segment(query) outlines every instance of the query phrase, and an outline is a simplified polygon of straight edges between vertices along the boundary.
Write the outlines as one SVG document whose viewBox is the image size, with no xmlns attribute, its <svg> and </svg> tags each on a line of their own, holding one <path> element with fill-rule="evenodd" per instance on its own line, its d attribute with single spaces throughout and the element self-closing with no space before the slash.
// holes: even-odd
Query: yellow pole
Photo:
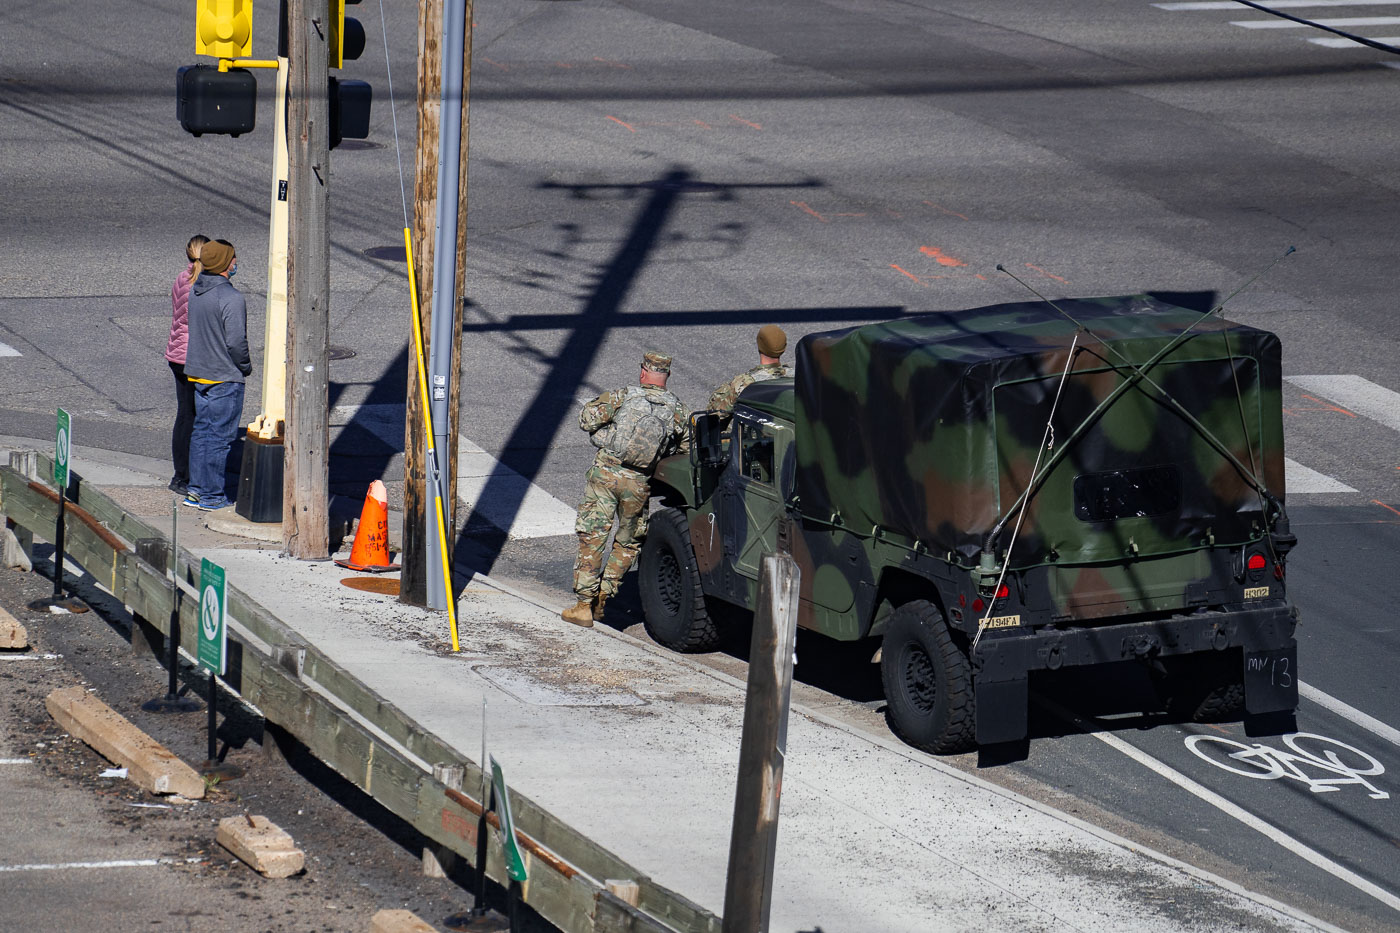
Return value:
<svg viewBox="0 0 1400 933">
<path fill-rule="evenodd" d="M 409 228 L 403 229 L 411 297 L 412 317 L 420 398 L 426 426 L 426 462 L 436 463 L 433 442 L 434 436 L 426 376 L 426 364 L 420 318 L 419 304 Z M 446 602 L 449 615 L 452 646 L 454 652 L 459 651 L 458 629 L 451 580 L 449 549 L 445 530 L 443 505 L 440 485 L 434 484 L 436 523 L 442 561 L 442 573 L 446 590 Z"/>
</svg>

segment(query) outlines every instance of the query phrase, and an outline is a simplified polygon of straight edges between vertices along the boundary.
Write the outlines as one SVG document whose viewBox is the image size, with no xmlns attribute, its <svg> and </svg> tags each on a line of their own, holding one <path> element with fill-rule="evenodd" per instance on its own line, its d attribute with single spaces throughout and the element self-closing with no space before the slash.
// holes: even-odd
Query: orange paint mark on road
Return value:
<svg viewBox="0 0 1400 933">
<path fill-rule="evenodd" d="M 735 121 L 748 126 L 756 130 L 762 130 L 762 125 L 743 119 L 733 114 L 729 114 L 730 118 Z"/>
<path fill-rule="evenodd" d="M 498 68 L 504 71 L 510 71 L 510 67 L 506 65 L 483 56 L 482 60 L 488 64 Z"/>
<path fill-rule="evenodd" d="M 1390 506 L 1379 500 L 1372 500 L 1373 504 L 1379 505 L 1398 516 L 1400 516 L 1400 510 Z"/>
<path fill-rule="evenodd" d="M 918 276 L 905 270 L 896 264 L 891 263 L 890 266 L 899 272 L 912 279 L 919 284 L 923 284 L 922 279 Z"/>
<path fill-rule="evenodd" d="M 939 247 L 925 246 L 921 246 L 919 252 L 932 258 L 939 264 L 946 267 L 966 267 L 967 263 L 956 258 L 947 255 Z"/>
<path fill-rule="evenodd" d="M 791 204 L 795 206 L 824 223 L 828 222 L 826 218 L 812 208 L 805 201 L 790 201 Z"/>
<path fill-rule="evenodd" d="M 709 130 L 714 128 L 711 125 L 701 120 L 697 119 L 692 122 L 704 129 Z"/>
<path fill-rule="evenodd" d="M 832 215 L 839 217 L 860 217 L 869 216 L 864 212 L 843 212 Z"/>
<path fill-rule="evenodd" d="M 976 278 L 980 280 L 986 281 L 987 279 L 985 275 L 981 274 L 976 274 Z"/>
<path fill-rule="evenodd" d="M 935 209 L 947 215 L 954 216 L 964 220 L 970 220 L 966 215 L 953 211 L 940 205 L 925 199 L 922 203 Z"/>
<path fill-rule="evenodd" d="M 576 67 L 574 64 L 566 62 L 559 61 L 555 62 L 556 67 L 570 69 Z"/>
<path fill-rule="evenodd" d="M 632 66 L 626 64 L 603 58 L 598 56 L 593 56 L 594 61 L 606 64 L 612 67 L 620 69 L 631 70 Z"/>
<path fill-rule="evenodd" d="M 607 115 L 606 119 L 610 120 L 626 128 L 635 134 L 636 131 L 635 127 L 611 115 Z"/>
<path fill-rule="evenodd" d="M 1026 267 L 1056 281 L 1066 284 L 1068 284 L 1068 280 L 1052 273 L 1040 267 L 1030 263 L 1025 263 Z"/>
<path fill-rule="evenodd" d="M 1355 413 L 1340 407 L 1334 405 L 1322 399 L 1309 395 L 1305 394 L 1301 397 L 1316 402 L 1323 407 L 1315 410 L 1327 410 L 1341 413 L 1354 418 L 1358 416 Z"/>
</svg>

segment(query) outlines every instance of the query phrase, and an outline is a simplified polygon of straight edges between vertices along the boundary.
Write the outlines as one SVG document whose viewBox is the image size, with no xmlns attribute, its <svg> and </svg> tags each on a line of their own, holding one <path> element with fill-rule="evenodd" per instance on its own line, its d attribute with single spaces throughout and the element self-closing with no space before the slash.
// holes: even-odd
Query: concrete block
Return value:
<svg viewBox="0 0 1400 933">
<path fill-rule="evenodd" d="M 28 648 L 27 630 L 14 616 L 4 609 L 0 607 L 0 649 L 16 650 Z"/>
<path fill-rule="evenodd" d="M 245 816 L 228 817 L 219 822 L 216 837 L 217 842 L 260 873 L 269 878 L 286 878 L 303 870 L 305 862 L 304 853 L 296 847 L 290 835 L 263 816 Z"/>
<path fill-rule="evenodd" d="M 128 778 L 149 792 L 160 794 L 176 794 L 191 799 L 204 798 L 205 782 L 196 771 L 80 685 L 56 690 L 46 696 L 46 706 L 51 715 L 67 732 L 83 741 L 114 764 L 128 768 Z"/>
<path fill-rule="evenodd" d="M 11 519 L 1 516 L 0 526 L 0 566 L 29 573 L 33 568 L 33 533 L 19 526 Z"/>
<path fill-rule="evenodd" d="M 376 913 L 371 920 L 370 933 L 437 933 L 436 928 L 425 922 L 409 910 L 399 909 L 390 910 L 386 909 Z"/>
</svg>

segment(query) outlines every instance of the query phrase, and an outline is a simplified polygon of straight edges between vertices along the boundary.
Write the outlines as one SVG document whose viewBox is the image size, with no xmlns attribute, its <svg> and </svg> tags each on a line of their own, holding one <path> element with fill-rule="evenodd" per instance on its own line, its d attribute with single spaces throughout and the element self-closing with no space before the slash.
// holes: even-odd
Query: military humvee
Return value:
<svg viewBox="0 0 1400 933">
<path fill-rule="evenodd" d="M 638 566 L 647 630 L 657 642 L 683 652 L 716 648 L 725 609 L 754 607 L 762 555 L 782 546 L 802 568 L 799 625 L 847 642 L 880 636 L 881 672 L 891 727 L 911 745 L 943 754 L 1027 736 L 1029 673 L 1136 659 L 1152 666 L 1178 709 L 1199 719 L 1290 711 L 1297 707 L 1296 614 L 1285 596 L 1285 559 L 1295 542 L 1285 514 L 1280 345 L 1273 334 L 1139 296 L 988 306 L 808 335 L 797 346 L 795 377 L 756 383 L 744 391 L 731 419 L 713 412 L 695 414 L 692 451 L 660 463 L 652 486 L 665 508 L 654 513 Z"/>
</svg>

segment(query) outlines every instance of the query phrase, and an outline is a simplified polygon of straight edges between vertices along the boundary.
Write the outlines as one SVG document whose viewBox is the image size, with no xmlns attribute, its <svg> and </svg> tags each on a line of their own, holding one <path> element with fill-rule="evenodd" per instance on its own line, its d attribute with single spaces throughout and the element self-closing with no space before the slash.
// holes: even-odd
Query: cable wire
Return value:
<svg viewBox="0 0 1400 933">
<path fill-rule="evenodd" d="M 401 152 L 394 100 L 392 77 L 387 37 L 387 28 L 383 0 L 379 0 L 379 9 L 381 17 L 381 31 L 386 64 L 386 77 L 388 84 L 390 109 L 394 136 L 396 166 L 398 170 L 405 228 L 410 227 L 406 196 L 406 188 L 402 163 Z"/>
</svg>

